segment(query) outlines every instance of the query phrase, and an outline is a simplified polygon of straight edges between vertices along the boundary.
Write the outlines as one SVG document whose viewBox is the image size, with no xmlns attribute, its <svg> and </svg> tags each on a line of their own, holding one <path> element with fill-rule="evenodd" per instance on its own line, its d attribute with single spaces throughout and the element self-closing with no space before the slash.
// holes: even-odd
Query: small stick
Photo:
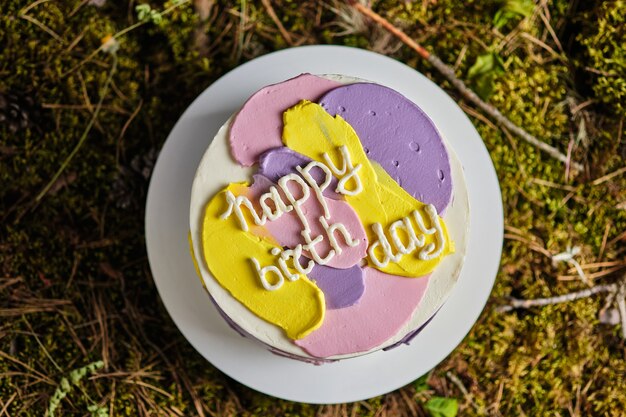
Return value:
<svg viewBox="0 0 626 417">
<path fill-rule="evenodd" d="M 622 339 L 626 340 L 626 299 L 623 297 L 625 296 L 624 291 L 621 291 L 621 296 L 618 296 L 616 301 L 619 312 L 620 319 L 622 320 Z"/>
<path fill-rule="evenodd" d="M 596 186 L 601 184 L 611 179 L 624 173 L 626 173 L 626 166 L 615 171 L 597 179 L 592 182 L 591 181 L 591 185 Z"/>
<path fill-rule="evenodd" d="M 446 375 L 450 380 L 450 381 L 454 383 L 464 396 L 467 397 L 470 395 L 467 389 L 463 383 L 459 378 L 459 377 L 447 370 Z"/>
<path fill-rule="evenodd" d="M 622 232 L 616 237 L 609 242 L 608 245 L 611 246 L 617 242 L 626 238 L 626 230 L 623 232 Z"/>
<path fill-rule="evenodd" d="M 262 0 L 262 3 L 271 19 L 273 20 L 285 41 L 286 41 L 288 45 L 293 46 L 294 43 L 289 33 L 285 28 L 280 20 L 276 14 L 274 9 L 269 0 Z"/>
<path fill-rule="evenodd" d="M 618 265 L 614 267 L 605 269 L 594 273 L 592 273 L 587 276 L 589 280 L 594 280 L 603 276 L 609 275 L 624 268 L 626 265 L 622 264 L 623 265 Z M 566 281 L 575 279 L 580 277 L 578 275 L 574 276 L 570 275 L 563 276 L 559 276 L 558 279 L 561 280 Z"/>
<path fill-rule="evenodd" d="M 447 370 L 446 375 L 450 380 L 461 392 L 464 396 L 467 401 L 479 412 L 479 406 L 474 402 L 472 394 L 470 394 L 465 386 L 458 376 L 451 372 Z"/>
<path fill-rule="evenodd" d="M 619 312 L 619 316 L 621 320 L 622 324 L 622 340 L 626 340 L 626 276 L 625 274 L 615 292 L 615 303 Z"/>
<path fill-rule="evenodd" d="M 622 266 L 626 266 L 626 261 L 625 261 L 619 260 L 621 261 L 608 261 L 592 263 L 583 264 L 581 265 L 582 269 L 586 270 L 589 269 L 595 269 L 609 267 Z M 576 272 L 576 269 L 573 267 L 566 272 L 571 273 Z"/>
<path fill-rule="evenodd" d="M 546 186 L 552 188 L 559 189 L 572 192 L 576 192 L 577 191 L 577 187 L 570 186 L 556 183 L 551 181 L 540 179 L 542 178 L 533 178 L 532 177 L 531 182 L 536 184 Z"/>
<path fill-rule="evenodd" d="M 504 305 L 497 308 L 496 311 L 501 313 L 510 311 L 519 308 L 527 309 L 536 306 L 541 306 L 557 304 L 589 297 L 598 293 L 607 292 L 616 292 L 618 287 L 614 284 L 608 284 L 606 285 L 600 285 L 580 291 L 558 296 L 546 298 L 530 299 L 529 300 L 512 298 L 509 305 Z"/>
<path fill-rule="evenodd" d="M 354 0 L 350 2 L 354 8 L 377 23 L 415 51 L 424 59 L 431 63 L 439 72 L 449 80 L 464 97 L 473 103 L 503 126 L 514 133 L 520 138 L 542 150 L 554 158 L 566 164 L 569 162 L 567 156 L 554 147 L 540 140 L 512 122 L 497 109 L 493 106 L 480 99 L 476 93 L 465 85 L 463 81 L 456 77 L 452 68 L 439 59 L 436 55 L 432 54 L 402 31 L 384 18 L 369 8 Z M 583 171 L 583 165 L 576 162 L 571 162 L 569 167 L 579 171 Z"/>
<path fill-rule="evenodd" d="M 603 235 L 601 246 L 598 257 L 598 261 L 601 261 L 602 257 L 603 257 L 607 242 L 609 233 L 611 228 L 611 222 L 607 222 L 607 223 L 605 227 L 605 231 Z"/>
</svg>

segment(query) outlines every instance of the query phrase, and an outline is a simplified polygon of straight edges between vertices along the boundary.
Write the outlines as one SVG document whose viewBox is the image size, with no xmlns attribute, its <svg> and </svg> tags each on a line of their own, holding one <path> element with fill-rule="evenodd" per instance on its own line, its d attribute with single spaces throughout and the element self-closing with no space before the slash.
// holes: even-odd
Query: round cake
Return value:
<svg viewBox="0 0 626 417">
<path fill-rule="evenodd" d="M 273 353 L 316 364 L 354 357 L 407 343 L 429 322 L 447 298 L 456 283 L 463 264 L 469 230 L 469 207 L 462 166 L 429 117 L 414 103 L 388 87 L 345 75 L 302 75 L 258 90 L 221 128 L 200 161 L 193 184 L 190 208 L 190 246 L 200 279 L 221 316 L 239 333 L 264 344 Z"/>
</svg>

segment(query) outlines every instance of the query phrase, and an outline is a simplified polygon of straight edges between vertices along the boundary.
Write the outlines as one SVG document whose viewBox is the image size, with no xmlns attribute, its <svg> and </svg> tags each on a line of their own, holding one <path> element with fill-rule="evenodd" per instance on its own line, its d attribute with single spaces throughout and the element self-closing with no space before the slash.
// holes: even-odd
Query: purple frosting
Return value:
<svg viewBox="0 0 626 417">
<path fill-rule="evenodd" d="M 449 157 L 442 139 L 433 123 L 419 107 L 394 90 L 380 85 L 368 83 L 356 83 L 333 89 L 321 98 L 320 103 L 328 113 L 334 116 L 338 114 L 351 125 L 359 137 L 368 157 L 381 165 L 397 183 L 415 198 L 422 202 L 434 205 L 441 215 L 452 199 L 452 184 Z"/>
<path fill-rule="evenodd" d="M 292 173 L 297 173 L 296 167 L 304 167 L 313 160 L 306 156 L 294 151 L 287 147 L 279 147 L 271 149 L 260 156 L 259 161 L 259 167 L 257 173 L 266 177 L 276 184 L 280 178 Z M 342 197 L 334 191 L 337 186 L 337 180 L 334 176 L 329 186 L 323 193 L 325 196 L 335 200 L 342 199 Z M 312 176 L 318 183 L 322 183 L 324 179 L 322 171 L 319 168 L 310 170 Z"/>
<path fill-rule="evenodd" d="M 317 264 L 307 276 L 315 281 L 316 285 L 321 289 L 325 296 L 326 308 L 330 310 L 343 308 L 351 306 L 357 303 L 364 293 L 365 288 L 363 276 L 363 270 L 358 264 L 348 269 L 338 269 Z"/>
<path fill-rule="evenodd" d="M 399 346 L 404 344 L 409 345 L 412 340 L 428 325 L 439 311 L 440 307 L 431 317 L 418 328 L 412 331 L 405 335 L 402 339 L 395 343 L 383 349 L 385 351 L 393 349 Z"/>
<path fill-rule="evenodd" d="M 296 167 L 300 166 L 303 167 L 313 160 L 286 147 L 277 147 L 269 150 L 261 155 L 258 162 L 259 166 L 257 173 L 266 177 L 276 184 L 280 178 L 292 173 L 297 173 Z M 316 181 L 321 182 L 321 175 L 313 172 L 312 175 Z"/>
</svg>

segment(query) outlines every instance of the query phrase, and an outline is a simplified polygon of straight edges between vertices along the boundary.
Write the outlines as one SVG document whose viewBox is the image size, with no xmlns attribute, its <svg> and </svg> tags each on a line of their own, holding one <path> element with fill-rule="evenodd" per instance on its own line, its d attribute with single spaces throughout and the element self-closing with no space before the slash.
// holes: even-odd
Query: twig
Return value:
<svg viewBox="0 0 626 417">
<path fill-rule="evenodd" d="M 470 395 L 467 389 L 464 385 L 462 381 L 456 375 L 449 371 L 448 372 L 447 370 L 446 375 L 450 380 L 450 381 L 454 383 L 464 396 L 466 397 Z"/>
<path fill-rule="evenodd" d="M 559 262 L 566 262 L 573 265 L 580 278 L 583 282 L 589 286 L 592 285 L 589 279 L 584 272 L 580 264 L 573 258 L 580 253 L 581 249 L 580 247 L 576 246 L 572 248 L 568 246 L 566 251 L 560 253 L 552 256 L 552 262 L 554 267 Z"/>
<path fill-rule="evenodd" d="M 617 265 L 617 266 L 593 273 L 587 275 L 587 278 L 592 281 L 603 276 L 609 275 L 624 268 L 625 265 Z M 563 281 L 565 281 L 580 278 L 578 275 L 574 276 L 567 275 L 565 276 L 560 276 L 556 278 Z"/>
<path fill-rule="evenodd" d="M 601 246 L 597 260 L 601 261 L 605 251 L 609 233 L 611 228 L 611 222 L 607 222 L 606 226 L 605 227 L 605 231 L 603 235 Z"/>
<path fill-rule="evenodd" d="M 626 230 L 622 232 L 617 236 L 610 241 L 607 245 L 611 246 L 617 242 L 621 240 L 626 239 Z"/>
<path fill-rule="evenodd" d="M 567 156 L 554 147 L 540 140 L 512 122 L 497 109 L 493 106 L 481 100 L 475 92 L 465 85 L 463 81 L 456 77 L 452 68 L 439 59 L 436 55 L 432 54 L 402 31 L 384 18 L 369 8 L 358 2 L 352 0 L 353 7 L 360 12 L 370 18 L 391 33 L 416 52 L 424 59 L 431 63 L 437 70 L 451 82 L 462 95 L 494 119 L 500 124 L 508 129 L 527 142 L 537 147 L 559 161 L 565 163 L 569 162 Z M 579 171 L 583 171 L 583 165 L 577 162 L 573 162 L 569 165 L 574 169 Z"/>
<path fill-rule="evenodd" d="M 552 188 L 559 189 L 572 192 L 576 192 L 577 191 L 577 187 L 570 186 L 556 183 L 551 181 L 545 180 L 538 178 L 533 178 L 532 177 L 531 182 L 536 184 L 546 186 Z"/>
<path fill-rule="evenodd" d="M 262 3 L 271 19 L 273 20 L 281 34 L 285 40 L 290 46 L 294 45 L 293 41 L 289 33 L 285 28 L 280 20 L 276 14 L 274 9 L 271 4 L 270 0 L 262 0 Z"/>
<path fill-rule="evenodd" d="M 536 306 L 541 306 L 557 304 L 589 297 L 596 294 L 604 292 L 616 292 L 618 287 L 614 284 L 608 284 L 606 285 L 599 285 L 588 289 L 559 296 L 546 298 L 530 299 L 528 300 L 524 299 L 510 298 L 510 305 L 504 305 L 497 308 L 496 311 L 501 313 L 511 311 L 518 308 L 522 308 L 527 309 Z"/>
<path fill-rule="evenodd" d="M 526 244 L 530 249 L 542 254 L 551 259 L 552 254 L 544 248 L 539 245 L 538 244 L 518 235 L 510 233 L 505 233 L 503 238 L 518 241 Z"/>
<path fill-rule="evenodd" d="M 247 0 L 240 0 L 240 4 L 241 12 L 239 24 L 238 29 L 238 39 L 236 51 L 235 56 L 235 61 L 239 62 L 243 53 L 245 33 L 246 10 L 247 8 Z"/>
<path fill-rule="evenodd" d="M 596 186 L 605 182 L 611 179 L 624 173 L 626 173 L 626 167 L 623 167 L 611 173 L 597 179 L 592 182 L 591 181 L 591 185 Z"/>
<path fill-rule="evenodd" d="M 626 261 L 622 260 L 617 260 L 619 261 L 608 261 L 600 262 L 588 263 L 581 265 L 582 268 L 586 270 L 587 269 L 595 269 L 607 267 L 624 266 L 626 266 Z M 569 273 L 576 272 L 575 268 L 570 268 L 568 271 Z"/>
<path fill-rule="evenodd" d="M 74 148 L 48 183 L 37 196 L 35 200 L 38 202 L 43 198 L 63 172 L 80 149 L 85 141 L 98 116 L 102 106 L 104 99 L 107 94 L 109 86 L 117 68 L 117 56 L 113 53 L 113 62 L 111 70 L 105 83 L 101 94 L 93 115 L 78 142 Z"/>
<path fill-rule="evenodd" d="M 12 396 L 9 399 L 3 406 L 2 410 L 0 410 L 0 417 L 7 413 L 8 416 L 10 416 L 7 412 L 9 406 L 13 401 L 17 395 L 17 392 L 14 392 Z"/>
<path fill-rule="evenodd" d="M 621 321 L 622 339 L 626 341 L 626 281 L 622 282 L 617 291 L 616 300 L 617 307 L 620 314 Z"/>
<path fill-rule="evenodd" d="M 569 181 L 570 173 L 570 169 L 572 153 L 575 142 L 573 135 L 568 144 L 567 151 L 567 160 L 565 164 L 565 173 L 564 177 L 566 182 Z"/>
</svg>

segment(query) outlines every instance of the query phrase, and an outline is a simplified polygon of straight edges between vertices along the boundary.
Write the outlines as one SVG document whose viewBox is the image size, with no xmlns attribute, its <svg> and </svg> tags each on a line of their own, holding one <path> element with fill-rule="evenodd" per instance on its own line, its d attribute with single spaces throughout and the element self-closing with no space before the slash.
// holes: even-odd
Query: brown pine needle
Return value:
<svg viewBox="0 0 626 417">
<path fill-rule="evenodd" d="M 591 185 L 596 186 L 601 184 L 612 179 L 613 178 L 620 175 L 624 173 L 626 173 L 626 166 L 615 171 L 597 179 L 592 182 Z"/>
<path fill-rule="evenodd" d="M 609 241 L 607 245 L 610 246 L 621 240 L 626 240 L 626 230 L 620 233 L 620 234 L 610 241 Z"/>
<path fill-rule="evenodd" d="M 532 145 L 537 147 L 552 157 L 566 164 L 570 163 L 571 167 L 579 171 L 583 171 L 583 165 L 576 162 L 570 162 L 567 156 L 554 147 L 540 140 L 512 122 L 497 109 L 484 101 L 460 79 L 456 76 L 453 69 L 412 39 L 400 29 L 369 8 L 356 1 L 350 2 L 356 10 L 368 17 L 388 31 L 430 63 L 455 86 L 462 96 L 473 103 L 507 129 L 513 132 L 519 137 Z"/>
<path fill-rule="evenodd" d="M 607 261 L 605 262 L 600 262 L 584 264 L 581 264 L 582 269 L 594 269 L 606 267 L 622 266 L 626 266 L 626 262 L 622 261 Z M 571 268 L 567 271 L 570 272 L 575 272 L 576 270 L 575 268 Z"/>
<path fill-rule="evenodd" d="M 617 290 L 616 301 L 617 306 L 620 316 L 621 320 L 621 324 L 622 336 L 623 340 L 626 340 L 626 284 L 624 281 Z"/>
<path fill-rule="evenodd" d="M 544 248 L 533 242 L 521 236 L 506 233 L 503 238 L 518 241 L 524 243 L 532 250 L 542 254 L 550 258 L 552 257 L 552 254 Z"/>
<path fill-rule="evenodd" d="M 20 18 L 21 18 L 30 22 L 38 27 L 42 30 L 47 33 L 56 40 L 62 44 L 66 43 L 65 42 L 59 35 L 47 26 L 36 19 L 28 15 L 24 14 L 20 14 Z"/>
<path fill-rule="evenodd" d="M 587 275 L 588 280 L 593 280 L 601 277 L 609 275 L 626 267 L 626 264 L 620 265 Z M 563 281 L 569 281 L 576 280 L 580 278 L 578 275 L 566 275 L 557 277 L 558 280 Z"/>
<path fill-rule="evenodd" d="M 611 222 L 607 222 L 606 226 L 605 227 L 605 231 L 603 235 L 601 246 L 598 257 L 598 259 L 600 262 L 604 254 L 606 247 L 609 233 L 612 225 Z"/>
<path fill-rule="evenodd" d="M 274 9 L 271 4 L 270 0 L 262 0 L 262 3 L 266 10 L 268 14 L 275 24 L 280 32 L 282 36 L 289 46 L 293 46 L 294 43 L 289 33 L 285 28 L 280 20 L 276 14 Z"/>
<path fill-rule="evenodd" d="M 539 185 L 546 186 L 551 188 L 560 189 L 567 191 L 573 192 L 577 191 L 577 188 L 572 186 L 560 184 L 550 181 L 545 180 L 538 178 L 533 178 L 532 177 L 531 182 Z"/>
</svg>

